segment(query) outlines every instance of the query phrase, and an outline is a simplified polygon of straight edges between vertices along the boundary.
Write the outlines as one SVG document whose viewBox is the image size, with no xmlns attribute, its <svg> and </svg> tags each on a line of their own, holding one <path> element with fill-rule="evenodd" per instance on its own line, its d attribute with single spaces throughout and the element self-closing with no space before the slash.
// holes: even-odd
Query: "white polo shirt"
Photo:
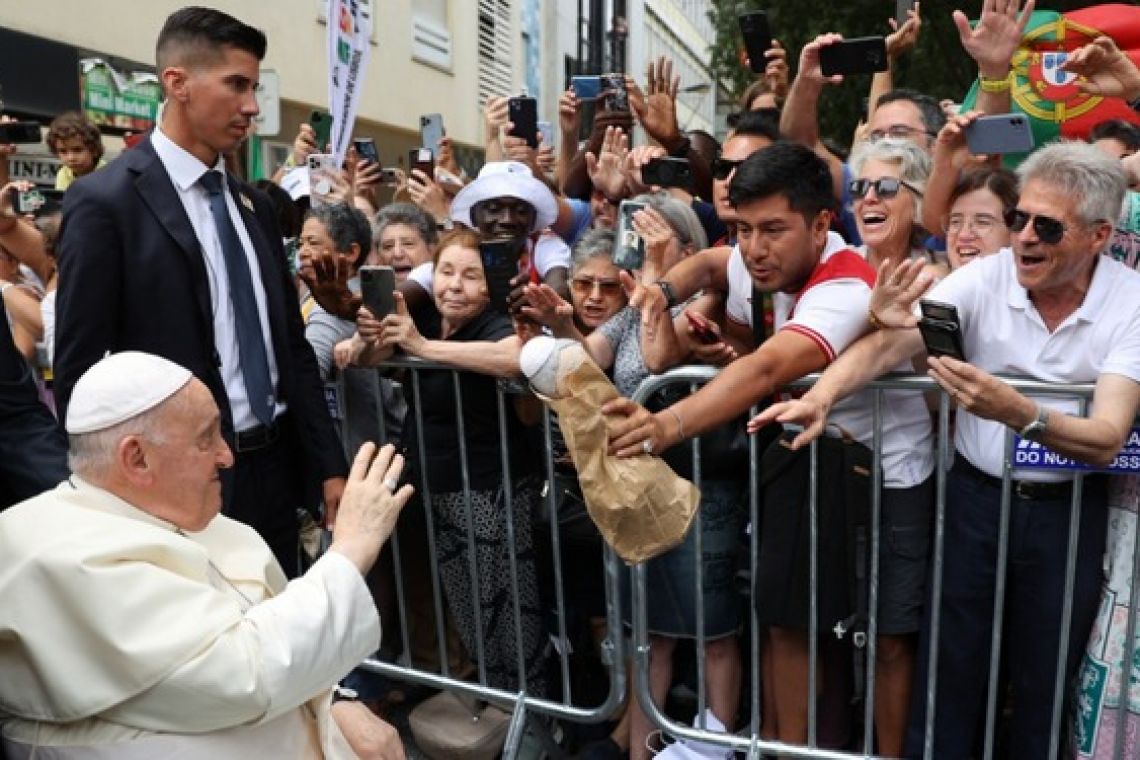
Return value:
<svg viewBox="0 0 1140 760">
<path fill-rule="evenodd" d="M 1055 383 L 1093 383 L 1104 373 L 1122 375 L 1140 383 L 1140 274 L 1107 257 L 1098 256 L 1091 284 L 1080 307 L 1050 334 L 1027 292 L 1018 282 L 1012 250 L 1005 248 L 997 254 L 976 261 L 951 273 L 929 293 L 928 298 L 956 305 L 961 320 L 964 355 L 971 364 L 989 373 L 1024 376 Z M 954 443 L 959 453 L 980 470 L 999 478 L 1003 470 L 1005 425 L 958 410 Z M 1075 415 L 1079 409 L 1079 397 L 1032 397 L 1046 407 Z M 1016 479 L 1054 482 L 1072 479 L 1071 473 L 1034 470 L 1014 470 Z"/>
<path fill-rule="evenodd" d="M 831 361 L 868 330 L 867 311 L 875 273 L 857 250 L 849 248 L 840 236 L 829 232 L 826 248 L 804 289 L 798 293 L 777 292 L 773 296 L 775 329 L 792 331 L 812 339 Z M 907 391 L 885 391 L 882 406 L 882 447 L 883 483 L 886 488 L 901 489 L 921 484 L 933 472 L 934 463 L 930 417 L 922 393 Z M 862 391 L 838 402 L 829 415 L 829 424 L 838 427 L 866 446 L 872 447 L 874 424 L 874 391 Z M 729 294 L 726 303 L 727 316 L 737 323 L 752 328 L 752 282 L 738 247 L 734 247 L 728 263 Z"/>
</svg>

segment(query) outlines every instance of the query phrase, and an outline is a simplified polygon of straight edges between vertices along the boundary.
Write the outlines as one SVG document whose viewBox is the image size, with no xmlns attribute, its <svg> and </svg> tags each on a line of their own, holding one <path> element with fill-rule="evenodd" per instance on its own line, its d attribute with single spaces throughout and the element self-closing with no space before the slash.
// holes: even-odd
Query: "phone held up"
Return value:
<svg viewBox="0 0 1140 760">
<path fill-rule="evenodd" d="M 526 241 L 510 240 L 488 241 L 480 244 L 480 252 L 488 288 L 491 308 L 503 314 L 509 313 L 509 298 L 511 291 L 511 281 L 520 274 L 519 259 Z"/>
<path fill-rule="evenodd" d="M 1034 140 L 1028 117 L 1021 113 L 1007 113 L 980 117 L 968 126 L 965 131 L 969 152 L 975 155 L 987 155 L 1028 152 L 1034 148 Z"/>
<path fill-rule="evenodd" d="M 396 284 L 394 268 L 387 266 L 373 266 L 367 265 L 360 267 L 361 296 L 364 304 L 377 320 L 381 320 L 387 315 L 395 312 L 395 301 L 394 296 Z"/>
<path fill-rule="evenodd" d="M 411 149 L 409 152 L 409 171 L 419 169 L 430 179 L 434 180 L 434 160 L 433 155 L 430 149 L 425 147 Z"/>
<path fill-rule="evenodd" d="M 617 233 L 613 259 L 613 263 L 621 269 L 632 270 L 642 269 L 645 256 L 645 245 L 644 240 L 636 231 L 633 226 L 633 214 L 645 208 L 646 203 L 623 200 L 619 206 L 617 228 Z"/>
<path fill-rule="evenodd" d="M 766 11 L 754 11 L 738 15 L 738 22 L 749 60 L 749 65 L 752 72 L 759 74 L 765 71 L 767 63 L 765 52 L 771 48 L 772 38 Z"/>
<path fill-rule="evenodd" d="M 649 160 L 641 169 L 642 179 L 643 184 L 665 188 L 672 187 L 684 189 L 690 189 L 692 184 L 692 173 L 688 158 L 662 157 Z"/>
<path fill-rule="evenodd" d="M 313 110 L 310 116 L 309 123 L 315 133 L 315 138 L 318 152 L 324 152 L 327 148 L 331 139 L 331 132 L 333 124 L 333 116 L 327 112 L 318 110 Z"/>
<path fill-rule="evenodd" d="M 526 96 L 519 96 L 508 99 L 508 109 L 509 119 L 513 125 L 510 135 L 523 138 L 532 149 L 537 148 L 538 144 L 538 133 L 537 104 L 534 98 Z"/>
<path fill-rule="evenodd" d="M 571 77 L 570 87 L 579 101 L 590 102 L 597 100 L 601 97 L 602 89 L 602 84 L 601 77 L 597 75 L 580 75 Z"/>
<path fill-rule="evenodd" d="M 432 152 L 433 158 L 438 156 L 439 145 L 445 133 L 444 131 L 442 115 L 438 113 L 421 115 L 420 120 L 421 145 Z"/>
<path fill-rule="evenodd" d="M 314 153 L 306 158 L 308 171 L 310 192 L 310 201 L 313 206 L 322 206 L 327 202 L 327 198 L 333 189 L 332 176 L 337 169 L 334 154 Z"/>
<path fill-rule="evenodd" d="M 922 316 L 918 325 L 929 356 L 948 356 L 965 361 L 959 316 L 955 305 L 927 299 L 920 299 L 920 306 Z"/>
<path fill-rule="evenodd" d="M 41 142 L 41 134 L 40 125 L 33 121 L 18 121 L 14 122 L 0 123 L 0 144 L 29 144 Z"/>
<path fill-rule="evenodd" d="M 879 36 L 848 39 L 823 47 L 819 51 L 819 56 L 822 74 L 825 76 L 874 73 L 888 70 L 888 66 L 885 39 Z"/>
<path fill-rule="evenodd" d="M 353 138 L 353 145 L 359 158 L 375 165 L 380 165 L 380 160 L 379 155 L 373 138 Z"/>
</svg>

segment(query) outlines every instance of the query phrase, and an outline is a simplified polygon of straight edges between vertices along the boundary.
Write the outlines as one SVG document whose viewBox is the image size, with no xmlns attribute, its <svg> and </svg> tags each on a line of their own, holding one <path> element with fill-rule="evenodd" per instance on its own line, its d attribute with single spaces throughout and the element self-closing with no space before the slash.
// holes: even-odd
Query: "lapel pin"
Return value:
<svg viewBox="0 0 1140 760">
<path fill-rule="evenodd" d="M 244 194 L 239 194 L 240 199 L 243 205 L 252 213 L 254 212 L 254 208 L 253 204 L 251 200 L 248 196 Z"/>
</svg>

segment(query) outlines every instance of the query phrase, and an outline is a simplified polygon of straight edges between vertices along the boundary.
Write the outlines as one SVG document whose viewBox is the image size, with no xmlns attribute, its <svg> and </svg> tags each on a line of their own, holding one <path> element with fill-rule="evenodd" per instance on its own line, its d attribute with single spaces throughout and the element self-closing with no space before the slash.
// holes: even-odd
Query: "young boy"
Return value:
<svg viewBox="0 0 1140 760">
<path fill-rule="evenodd" d="M 53 119 L 46 138 L 47 145 L 53 154 L 59 158 L 63 164 L 57 174 L 55 188 L 59 190 L 66 190 L 76 178 L 86 175 L 105 164 L 102 158 L 104 151 L 98 127 L 78 112 L 66 112 Z"/>
</svg>

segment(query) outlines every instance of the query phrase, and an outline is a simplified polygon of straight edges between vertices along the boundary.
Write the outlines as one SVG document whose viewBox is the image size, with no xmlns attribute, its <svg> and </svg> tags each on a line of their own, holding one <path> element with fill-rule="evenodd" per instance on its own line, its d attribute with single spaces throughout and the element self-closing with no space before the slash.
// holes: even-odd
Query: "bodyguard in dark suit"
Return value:
<svg viewBox="0 0 1140 760">
<path fill-rule="evenodd" d="M 100 171 L 72 185 L 65 198 L 59 250 L 55 379 L 61 416 L 65 414 L 72 387 L 81 374 L 107 351 L 138 350 L 159 354 L 188 368 L 210 388 L 222 413 L 225 433 L 235 453 L 235 467 L 224 472 L 225 513 L 255 527 L 271 546 L 288 574 L 296 575 L 296 507 L 311 505 L 322 496 L 330 513 L 335 513 L 347 468 L 324 402 L 315 359 L 304 335 L 296 293 L 288 275 L 280 233 L 268 197 L 226 175 L 223 155 L 237 149 L 258 110 L 254 94 L 267 41 L 262 33 L 217 10 L 186 7 L 168 17 L 157 43 L 157 68 L 167 97 L 160 124 L 148 139 Z"/>
<path fill-rule="evenodd" d="M 32 497 L 57 485 L 68 477 L 66 436 L 50 412 L 39 399 L 29 365 L 14 343 L 5 311 L 0 307 L 0 509 Z"/>
</svg>

